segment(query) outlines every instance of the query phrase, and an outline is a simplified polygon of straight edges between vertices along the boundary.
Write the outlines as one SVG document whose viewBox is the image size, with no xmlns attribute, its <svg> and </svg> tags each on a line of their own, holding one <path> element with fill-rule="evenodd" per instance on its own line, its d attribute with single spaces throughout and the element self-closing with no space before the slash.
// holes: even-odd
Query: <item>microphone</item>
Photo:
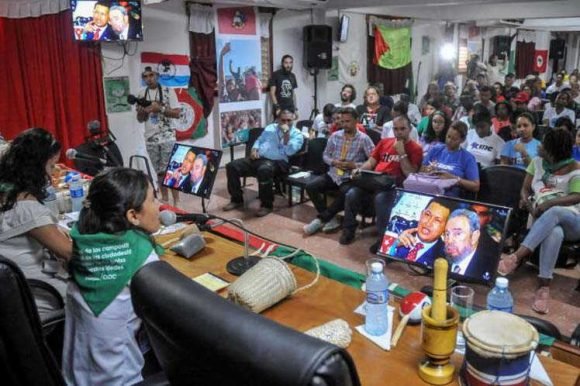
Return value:
<svg viewBox="0 0 580 386">
<path fill-rule="evenodd" d="M 92 120 L 87 123 L 87 128 L 90 134 L 92 135 L 96 135 L 100 133 L 101 131 L 101 124 L 99 120 Z"/>
<path fill-rule="evenodd" d="M 194 213 L 188 214 L 177 214 L 170 210 L 164 210 L 160 212 L 159 218 L 161 223 L 165 226 L 169 226 L 174 224 L 178 222 L 193 222 L 198 225 L 203 225 L 207 223 L 211 219 L 216 217 L 208 214 L 198 214 Z"/>
<path fill-rule="evenodd" d="M 78 152 L 76 149 L 70 148 L 66 151 L 66 155 L 67 159 L 71 160 L 75 160 L 75 159 L 98 163 L 105 165 L 107 164 L 107 160 L 101 158 L 86 154 Z"/>
</svg>

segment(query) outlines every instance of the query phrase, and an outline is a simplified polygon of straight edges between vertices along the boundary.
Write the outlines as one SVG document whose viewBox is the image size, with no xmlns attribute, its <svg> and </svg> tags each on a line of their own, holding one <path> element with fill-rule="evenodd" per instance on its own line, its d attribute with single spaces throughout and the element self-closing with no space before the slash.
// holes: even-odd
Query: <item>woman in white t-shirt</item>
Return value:
<svg viewBox="0 0 580 386">
<path fill-rule="evenodd" d="M 463 145 L 467 151 L 473 154 L 479 164 L 483 167 L 487 167 L 499 163 L 501 152 L 505 143 L 491 128 L 492 123 L 490 113 L 482 109 L 473 116 L 474 129 L 468 131 L 467 138 Z"/>
<path fill-rule="evenodd" d="M 543 140 L 541 153 L 543 157 L 535 157 L 527 169 L 527 174 L 522 188 L 520 206 L 527 208 L 535 220 L 525 239 L 517 250 L 511 254 L 502 254 L 498 269 L 498 274 L 507 275 L 515 271 L 523 260 L 532 254 L 535 249 L 540 245 L 539 276 L 539 282 L 531 309 L 544 315 L 549 311 L 549 292 L 550 284 L 563 240 L 574 241 L 580 240 L 580 164 L 572 158 L 573 138 L 570 132 L 562 128 L 557 128 L 547 132 Z"/>
<path fill-rule="evenodd" d="M 62 260 L 58 261 L 52 258 L 49 252 L 54 253 L 57 257 L 68 260 L 72 254 L 72 242 L 64 232 L 59 229 L 56 219 L 49 208 L 42 203 L 47 196 L 47 188 L 50 184 L 52 171 L 60 156 L 61 144 L 46 130 L 34 127 L 23 132 L 14 139 L 0 160 L 0 255 L 14 261 L 23 272 L 26 278 L 41 280 L 53 285 L 64 298 L 66 290 L 66 275 L 62 266 Z M 43 291 L 35 294 L 37 310 L 42 317 L 61 307 L 56 300 Z"/>
</svg>

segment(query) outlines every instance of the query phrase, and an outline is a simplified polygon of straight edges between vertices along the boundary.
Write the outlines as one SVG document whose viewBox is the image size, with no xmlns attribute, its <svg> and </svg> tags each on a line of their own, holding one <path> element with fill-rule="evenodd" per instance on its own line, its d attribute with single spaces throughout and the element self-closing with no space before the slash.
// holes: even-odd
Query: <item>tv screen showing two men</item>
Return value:
<svg viewBox="0 0 580 386">
<path fill-rule="evenodd" d="M 404 262 L 432 269 L 435 259 L 439 257 L 447 258 L 449 264 L 451 277 L 462 281 L 489 282 L 495 275 L 503 242 L 504 232 L 510 212 L 509 208 L 439 196 L 432 196 L 414 192 L 399 190 L 389 220 L 378 254 Z"/>
<path fill-rule="evenodd" d="M 209 198 L 220 163 L 222 152 L 218 150 L 204 148 L 181 144 L 175 144 L 170 157 L 164 178 L 163 185 L 170 188 L 205 198 Z"/>
<path fill-rule="evenodd" d="M 74 35 L 76 40 L 87 41 L 119 41 L 142 40 L 142 29 L 141 2 L 136 0 L 124 1 L 120 0 L 114 1 L 78 0 L 71 0 Z"/>
</svg>

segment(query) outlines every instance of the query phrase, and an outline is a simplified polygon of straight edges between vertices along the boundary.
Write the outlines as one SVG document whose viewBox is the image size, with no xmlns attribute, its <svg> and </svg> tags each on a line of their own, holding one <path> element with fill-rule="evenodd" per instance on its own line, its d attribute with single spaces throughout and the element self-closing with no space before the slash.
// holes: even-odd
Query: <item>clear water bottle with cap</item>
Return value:
<svg viewBox="0 0 580 386">
<path fill-rule="evenodd" d="M 79 173 L 75 173 L 71 175 L 69 183 L 69 188 L 70 196 L 72 204 L 72 211 L 77 212 L 81 210 L 83 205 L 84 195 L 83 182 Z"/>
<path fill-rule="evenodd" d="M 49 208 L 54 216 L 58 216 L 59 214 L 59 209 L 57 199 L 56 189 L 51 185 L 47 187 L 46 192 L 46 196 L 43 202 L 45 206 Z"/>
<path fill-rule="evenodd" d="M 503 277 L 498 277 L 495 283 L 495 287 L 488 293 L 487 300 L 487 310 L 494 310 L 512 313 L 513 307 L 513 298 L 508 288 L 509 282 L 507 278 Z"/>
<path fill-rule="evenodd" d="M 379 262 L 373 262 L 370 267 L 370 272 L 366 282 L 366 307 L 365 330 L 368 334 L 375 336 L 379 336 L 386 333 L 388 326 L 388 311 L 387 307 L 388 301 L 388 281 L 383 272 L 383 264 Z"/>
</svg>

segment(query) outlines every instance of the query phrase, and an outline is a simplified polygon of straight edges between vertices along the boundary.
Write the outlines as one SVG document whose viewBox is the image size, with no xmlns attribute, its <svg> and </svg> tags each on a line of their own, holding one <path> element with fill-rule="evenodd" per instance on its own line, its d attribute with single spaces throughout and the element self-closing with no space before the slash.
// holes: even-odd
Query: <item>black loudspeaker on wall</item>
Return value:
<svg viewBox="0 0 580 386">
<path fill-rule="evenodd" d="M 552 59 L 564 59 L 565 47 L 565 40 L 563 39 L 554 39 L 556 40 L 551 40 L 550 45 L 549 58 Z"/>
<path fill-rule="evenodd" d="M 304 54 L 304 67 L 311 69 L 330 69 L 332 66 L 332 27 L 325 25 L 309 25 L 304 27 L 303 32 Z"/>
</svg>

